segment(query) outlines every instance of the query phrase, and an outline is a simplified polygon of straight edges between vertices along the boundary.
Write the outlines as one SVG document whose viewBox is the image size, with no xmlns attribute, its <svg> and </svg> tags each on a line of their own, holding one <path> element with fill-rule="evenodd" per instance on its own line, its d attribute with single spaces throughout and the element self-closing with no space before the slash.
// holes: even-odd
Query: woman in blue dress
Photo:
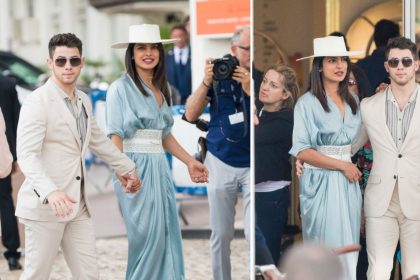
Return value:
<svg viewBox="0 0 420 280">
<path fill-rule="evenodd" d="M 172 176 L 164 150 L 169 152 L 187 165 L 192 181 L 197 182 L 206 182 L 208 173 L 204 165 L 194 159 L 180 146 L 171 133 L 173 121 L 170 105 L 170 96 L 165 71 L 163 43 L 170 43 L 176 40 L 161 40 L 159 26 L 145 24 L 130 26 L 129 37 L 129 43 L 122 43 L 114 44 L 112 48 L 126 48 L 125 63 L 127 73 L 111 84 L 107 94 L 107 133 L 115 144 L 131 159 L 136 163 L 136 171 L 142 182 L 142 186 L 139 192 L 132 194 L 125 193 L 119 180 L 114 180 L 115 188 L 127 230 L 128 240 L 128 259 L 126 275 L 126 279 L 139 280 L 161 279 L 170 280 L 185 280 L 181 237 Z"/>
<path fill-rule="evenodd" d="M 361 123 L 357 97 L 349 93 L 348 88 L 349 75 L 351 70 L 348 56 L 361 52 L 347 52 L 343 37 L 325 37 L 314 39 L 314 58 L 310 75 L 310 90 L 300 97 L 295 107 L 294 115 L 293 146 L 289 153 L 305 163 L 303 174 L 299 177 L 300 185 L 300 204 L 302 223 L 302 231 L 304 240 L 313 240 L 322 242 L 333 248 L 358 243 L 359 239 L 362 201 L 361 193 L 358 183 L 361 174 L 357 167 L 351 163 L 351 145 L 355 140 L 358 134 Z M 357 253 L 350 253 L 341 257 L 346 279 L 356 279 Z"/>
</svg>

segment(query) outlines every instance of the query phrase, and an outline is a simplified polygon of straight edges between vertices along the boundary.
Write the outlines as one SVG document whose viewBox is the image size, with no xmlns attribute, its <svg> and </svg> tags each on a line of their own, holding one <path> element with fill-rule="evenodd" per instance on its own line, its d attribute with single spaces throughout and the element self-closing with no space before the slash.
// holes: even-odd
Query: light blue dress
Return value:
<svg viewBox="0 0 420 280">
<path fill-rule="evenodd" d="M 352 244 L 359 243 L 362 200 L 361 192 L 358 183 L 350 183 L 341 171 L 323 169 L 305 168 L 303 173 L 299 179 L 300 183 L 300 204 L 302 223 L 302 231 L 304 240 L 312 240 L 321 241 L 333 248 Z M 346 103 L 344 121 L 337 106 L 331 99 L 327 97 L 330 113 L 325 112 L 317 98 L 311 93 L 307 91 L 298 101 L 295 107 L 294 116 L 293 145 L 290 154 L 295 156 L 301 151 L 309 148 L 317 150 L 318 146 L 326 145 L 339 146 L 348 145 L 355 141 L 359 131 L 361 122 L 359 110 L 353 115 L 350 106 Z M 351 253 L 341 257 L 347 279 L 356 279 L 357 253 Z"/>
<path fill-rule="evenodd" d="M 174 280 L 185 279 L 181 236 L 176 203 L 174 187 L 172 176 L 165 154 L 139 153 L 125 153 L 129 158 L 135 162 L 137 174 L 142 179 L 142 189 L 133 195 L 124 193 L 118 180 L 114 178 L 115 190 L 124 219 L 128 237 L 128 259 L 126 279 L 137 280 L 146 280 L 157 279 Z M 107 135 L 115 134 L 124 139 L 131 138 L 138 129 L 150 129 L 161 130 L 163 139 L 169 134 L 173 123 L 172 112 L 165 101 L 160 109 L 152 91 L 144 84 L 143 85 L 150 96 L 146 97 L 139 91 L 130 77 L 126 74 L 113 83 L 108 90 L 106 103 L 107 113 Z"/>
</svg>

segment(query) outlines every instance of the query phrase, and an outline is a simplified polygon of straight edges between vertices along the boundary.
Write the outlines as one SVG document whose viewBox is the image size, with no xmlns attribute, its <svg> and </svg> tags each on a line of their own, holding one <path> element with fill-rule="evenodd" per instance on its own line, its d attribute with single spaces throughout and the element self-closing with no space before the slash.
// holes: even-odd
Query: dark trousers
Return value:
<svg viewBox="0 0 420 280">
<path fill-rule="evenodd" d="M 256 223 L 255 228 L 255 264 L 258 265 L 263 265 L 274 264 L 271 254 L 268 247 L 267 246 L 265 238 L 263 234 L 257 224 Z"/>
<path fill-rule="evenodd" d="M 289 187 L 285 187 L 285 188 L 271 192 L 256 192 L 255 195 L 256 217 L 256 222 L 265 237 L 266 243 L 271 253 L 275 265 L 277 265 L 280 259 L 281 251 L 281 241 L 287 221 L 288 213 L 288 209 L 290 201 Z"/>
<path fill-rule="evenodd" d="M 20 252 L 16 252 L 20 245 L 19 235 L 17 223 L 17 220 L 15 216 L 15 210 L 13 202 L 12 194 L 11 175 L 3 179 L 0 179 L 0 212 L 1 226 L 2 242 L 3 246 L 7 249 L 4 255 L 6 258 L 13 257 L 20 258 Z"/>
<path fill-rule="evenodd" d="M 366 248 L 366 238 L 361 236 L 360 239 L 361 251 L 360 249 L 359 254 L 357 266 L 357 277 L 355 277 L 359 280 L 367 280 L 368 260 L 368 258 Z"/>
</svg>

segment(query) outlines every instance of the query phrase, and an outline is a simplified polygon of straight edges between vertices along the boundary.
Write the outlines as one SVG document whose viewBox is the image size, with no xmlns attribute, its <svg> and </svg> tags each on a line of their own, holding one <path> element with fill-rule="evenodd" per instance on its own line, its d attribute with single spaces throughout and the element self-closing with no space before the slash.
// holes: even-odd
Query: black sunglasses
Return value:
<svg viewBox="0 0 420 280">
<path fill-rule="evenodd" d="M 389 66 L 389 67 L 394 68 L 398 67 L 400 60 L 399 58 L 391 58 L 391 59 L 387 61 Z M 413 63 L 413 59 L 412 59 L 408 57 L 403 57 L 401 60 L 403 66 L 406 67 L 410 67 Z"/>
<path fill-rule="evenodd" d="M 80 57 L 73 57 L 66 59 L 68 58 L 62 57 L 58 57 L 60 58 L 55 59 L 55 65 L 58 67 L 64 67 L 66 65 L 67 61 L 69 61 L 71 66 L 75 67 L 80 66 L 82 61 Z"/>
</svg>

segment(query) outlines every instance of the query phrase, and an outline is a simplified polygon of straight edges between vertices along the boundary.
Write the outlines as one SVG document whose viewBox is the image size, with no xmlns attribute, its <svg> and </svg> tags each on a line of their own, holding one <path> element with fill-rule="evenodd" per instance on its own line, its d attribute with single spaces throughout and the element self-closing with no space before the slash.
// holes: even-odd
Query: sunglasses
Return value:
<svg viewBox="0 0 420 280">
<path fill-rule="evenodd" d="M 389 67 L 393 68 L 397 68 L 399 64 L 400 60 L 399 58 L 391 58 L 391 59 L 387 61 Z M 410 67 L 413 63 L 413 59 L 412 59 L 408 57 L 403 57 L 401 60 L 403 66 L 407 68 L 408 67 Z"/>
<path fill-rule="evenodd" d="M 71 66 L 75 67 L 80 66 L 82 61 L 80 57 L 75 57 L 67 58 L 69 59 L 62 57 L 58 57 L 60 58 L 55 59 L 55 65 L 58 67 L 64 67 L 66 65 L 67 61 L 69 61 Z"/>
</svg>

